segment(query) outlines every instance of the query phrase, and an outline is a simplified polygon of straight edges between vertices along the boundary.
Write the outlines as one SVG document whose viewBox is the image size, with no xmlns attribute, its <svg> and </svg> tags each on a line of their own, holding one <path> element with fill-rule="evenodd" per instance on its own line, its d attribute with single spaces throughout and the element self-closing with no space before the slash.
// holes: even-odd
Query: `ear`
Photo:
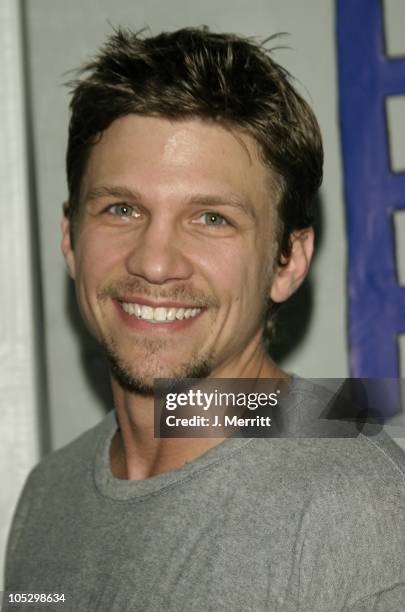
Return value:
<svg viewBox="0 0 405 612">
<path fill-rule="evenodd" d="M 66 201 L 63 205 L 63 209 L 64 215 L 61 225 L 62 234 L 61 247 L 62 252 L 65 259 L 66 265 L 70 276 L 73 280 L 75 277 L 75 261 L 74 254 L 71 242 L 70 231 L 71 225 L 68 213 L 68 209 L 69 205 Z"/>
<path fill-rule="evenodd" d="M 291 236 L 292 247 L 290 257 L 283 262 L 283 265 L 279 265 L 275 271 L 271 288 L 270 295 L 272 301 L 278 303 L 286 301 L 299 287 L 302 283 L 307 275 L 313 253 L 314 243 L 314 235 L 313 228 L 311 227 L 293 232 Z"/>
</svg>

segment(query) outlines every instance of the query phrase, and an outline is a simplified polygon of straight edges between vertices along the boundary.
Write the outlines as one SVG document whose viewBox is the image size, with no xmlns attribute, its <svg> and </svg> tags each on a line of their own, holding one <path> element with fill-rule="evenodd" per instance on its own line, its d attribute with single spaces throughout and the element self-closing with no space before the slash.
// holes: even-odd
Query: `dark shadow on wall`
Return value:
<svg viewBox="0 0 405 612">
<path fill-rule="evenodd" d="M 113 407 L 113 401 L 110 384 L 110 377 L 107 363 L 98 344 L 87 330 L 83 321 L 77 305 L 73 281 L 66 277 L 66 311 L 71 325 L 80 343 L 82 364 L 91 388 L 103 409 L 107 412 Z M 304 341 L 309 329 L 312 316 L 313 296 L 313 286 L 310 276 L 300 288 L 280 309 L 276 323 L 275 335 L 269 352 L 274 360 L 279 363 Z M 317 197 L 316 205 L 317 215 L 315 223 L 315 259 L 318 255 L 322 244 L 322 197 Z"/>
<path fill-rule="evenodd" d="M 19 10 L 21 31 L 22 57 L 21 67 L 23 72 L 23 104 L 27 173 L 29 201 L 30 255 L 30 271 L 32 283 L 32 297 L 31 306 L 35 323 L 33 330 L 35 335 L 34 342 L 35 384 L 36 390 L 37 422 L 40 455 L 45 457 L 51 450 L 51 416 L 49 400 L 49 387 L 46 363 L 47 365 L 46 335 L 43 282 L 41 272 L 42 268 L 40 229 L 40 212 L 38 202 L 37 175 L 35 162 L 34 129 L 31 74 L 29 69 L 30 47 L 29 31 L 26 14 L 26 3 L 20 0 Z"/>
<path fill-rule="evenodd" d="M 313 281 L 310 274 L 297 292 L 286 302 L 281 305 L 275 322 L 273 339 L 270 344 L 269 353 L 276 363 L 282 365 L 283 360 L 287 358 L 305 339 L 309 331 L 312 318 L 313 302 Z M 323 240 L 323 204 L 322 195 L 321 193 L 316 196 L 315 204 L 316 216 L 314 225 L 315 235 L 315 248 L 312 263 L 316 260 L 322 248 Z"/>
</svg>

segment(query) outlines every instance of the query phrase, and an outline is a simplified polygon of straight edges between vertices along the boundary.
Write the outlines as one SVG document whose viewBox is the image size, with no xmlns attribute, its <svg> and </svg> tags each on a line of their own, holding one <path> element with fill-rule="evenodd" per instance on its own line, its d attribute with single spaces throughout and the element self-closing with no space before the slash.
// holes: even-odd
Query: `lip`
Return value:
<svg viewBox="0 0 405 612">
<path fill-rule="evenodd" d="M 151 323 L 145 320 L 139 319 L 135 316 L 128 313 L 123 310 L 121 303 L 127 301 L 125 297 L 122 301 L 121 298 L 118 300 L 113 298 L 113 302 L 116 309 L 121 320 L 125 323 L 126 327 L 138 332 L 146 332 L 149 334 L 160 335 L 160 336 L 174 333 L 189 329 L 201 316 L 206 311 L 203 308 L 200 313 L 195 316 L 188 319 L 178 320 L 169 323 L 161 322 Z M 169 307 L 165 304 L 173 304 L 170 302 L 163 302 L 156 306 L 154 302 L 136 301 L 132 298 L 129 303 L 137 303 L 141 305 L 145 305 L 155 307 Z M 184 308 L 181 304 L 180 306 L 171 306 L 171 307 Z"/>
</svg>

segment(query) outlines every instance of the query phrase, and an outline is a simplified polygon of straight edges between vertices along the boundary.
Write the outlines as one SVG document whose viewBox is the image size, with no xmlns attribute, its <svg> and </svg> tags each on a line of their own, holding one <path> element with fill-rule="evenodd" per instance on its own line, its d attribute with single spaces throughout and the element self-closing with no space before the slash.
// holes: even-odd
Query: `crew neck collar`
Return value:
<svg viewBox="0 0 405 612">
<path fill-rule="evenodd" d="M 101 426 L 100 439 L 96 451 L 93 467 L 93 472 L 95 484 L 99 492 L 106 497 L 122 501 L 140 499 L 160 493 L 169 487 L 176 486 L 207 468 L 228 458 L 258 439 L 246 437 L 242 434 L 227 438 L 198 457 L 175 470 L 140 480 L 126 480 L 115 477 L 112 472 L 110 457 L 110 449 L 113 437 L 118 429 L 118 424 L 115 410 L 111 410 L 106 416 Z M 297 396 L 302 394 L 314 397 L 314 385 L 305 380 L 298 377 L 293 374 L 289 374 L 287 394 L 283 401 L 283 405 L 293 407 L 297 405 Z"/>
<path fill-rule="evenodd" d="M 227 458 L 240 450 L 252 442 L 253 438 L 239 437 L 227 438 L 192 461 L 175 470 L 140 480 L 126 480 L 115 477 L 111 471 L 110 450 L 113 437 L 118 428 L 116 413 L 113 409 L 106 416 L 101 426 L 100 439 L 96 452 L 93 468 L 94 481 L 99 492 L 106 497 L 122 501 L 140 499 L 157 494 L 170 487 L 175 486 L 194 476 L 199 472 Z"/>
</svg>

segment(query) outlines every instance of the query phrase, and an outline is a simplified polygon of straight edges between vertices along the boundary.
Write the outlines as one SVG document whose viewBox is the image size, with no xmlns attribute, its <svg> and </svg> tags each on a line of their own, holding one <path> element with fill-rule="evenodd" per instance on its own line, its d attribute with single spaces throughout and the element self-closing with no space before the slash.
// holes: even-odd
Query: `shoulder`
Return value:
<svg viewBox="0 0 405 612">
<path fill-rule="evenodd" d="M 253 445 L 255 457 L 254 461 L 265 466 L 269 461 L 275 464 L 280 473 L 293 480 L 299 478 L 309 487 L 315 486 L 319 490 L 344 489 L 364 481 L 365 486 L 374 487 L 384 485 L 403 489 L 405 482 L 405 453 L 384 431 L 381 425 L 365 420 L 361 412 L 356 412 L 357 407 L 350 396 L 342 400 L 343 394 L 333 392 L 321 385 L 307 380 L 294 378 L 292 382 L 288 394 L 273 411 L 270 437 L 256 440 Z M 347 387 L 345 382 L 340 389 Z"/>
<path fill-rule="evenodd" d="M 241 495 L 248 494 L 252 508 L 250 516 L 259 517 L 263 532 L 270 532 L 276 523 L 292 553 L 292 568 L 288 588 L 294 601 L 303 603 L 302 609 L 311 610 L 345 609 L 344 605 L 368 597 L 371 593 L 384 592 L 392 585 L 405 583 L 405 453 L 382 431 L 373 436 L 362 434 L 349 438 L 319 438 L 299 437 L 254 439 L 244 450 L 240 460 L 240 473 L 243 480 Z"/>
<path fill-rule="evenodd" d="M 366 597 L 368 593 L 383 592 L 391 585 L 405 582 L 405 506 L 404 453 L 388 437 L 380 435 L 377 440 L 361 435 L 357 438 L 331 442 L 328 448 L 322 449 L 318 444 L 312 458 L 324 463 L 318 474 L 318 483 L 313 483 L 311 496 L 303 513 L 297 545 L 300 551 L 300 566 L 301 584 L 310 591 L 311 574 L 305 568 L 313 568 L 322 575 L 320 564 L 327 569 L 327 574 L 336 585 L 337 592 L 346 592 L 349 599 Z"/>
<path fill-rule="evenodd" d="M 114 413 L 109 413 L 98 425 L 87 431 L 73 441 L 62 448 L 44 457 L 32 470 L 27 478 L 17 504 L 8 538 L 6 572 L 6 584 L 10 584 L 13 578 L 15 555 L 18 548 L 25 554 L 26 548 L 26 543 L 30 538 L 29 532 L 41 521 L 49 520 L 54 521 L 57 514 L 63 515 L 67 500 L 74 504 L 82 492 L 82 488 L 89 479 L 92 463 L 98 445 L 103 443 L 116 426 Z"/>
<path fill-rule="evenodd" d="M 294 574 L 300 601 L 309 602 L 305 609 L 335 609 L 335 602 L 339 602 L 339 609 L 344 609 L 343 602 L 368 601 L 367 597 L 373 593 L 383 593 L 393 585 L 405 583 L 405 490 L 403 453 L 392 441 L 384 440 L 384 446 L 379 442 L 361 435 L 357 438 L 307 441 L 300 445 L 301 451 L 291 455 L 292 463 L 300 472 L 301 501 L 294 547 Z M 318 608 L 317 603 L 326 597 L 327 604 Z M 327 594 L 324 585 L 329 585 Z"/>
<path fill-rule="evenodd" d="M 83 472 L 89 469 L 99 446 L 103 444 L 116 427 L 115 413 L 111 410 L 103 419 L 100 423 L 85 432 L 68 444 L 44 457 L 32 470 L 27 480 L 25 489 L 36 488 L 43 486 L 49 487 L 53 481 L 59 482 L 62 480 L 66 481 L 80 477 Z"/>
<path fill-rule="evenodd" d="M 386 505 L 392 502 L 405 503 L 405 452 L 382 431 L 376 436 L 370 437 L 362 434 L 352 438 L 309 438 L 305 437 L 285 438 L 257 439 L 249 447 L 249 472 L 258 477 L 253 480 L 261 480 L 264 488 L 274 485 L 274 474 L 277 474 L 277 479 L 280 487 L 306 498 L 310 496 L 335 498 L 348 497 L 352 506 L 368 497 L 382 500 Z"/>
<path fill-rule="evenodd" d="M 334 487 L 338 490 L 364 482 L 365 486 L 376 487 L 383 485 L 404 490 L 405 480 L 405 453 L 384 431 L 382 426 L 372 419 L 364 418 L 363 409 L 352 399 L 359 396 L 358 385 L 354 385 L 356 394 L 350 392 L 345 395 L 343 390 L 349 386 L 347 380 L 335 393 L 318 384 L 303 380 L 294 380 L 289 399 L 279 410 L 280 420 L 284 428 L 280 439 L 275 439 L 286 461 L 293 464 L 303 477 L 307 474 L 313 481 L 315 478 L 321 490 L 324 484 L 328 491 Z M 283 450 L 283 440 L 286 444 Z"/>
<path fill-rule="evenodd" d="M 327 390 L 304 381 L 295 384 L 287 403 L 280 407 L 278 417 L 281 435 L 276 431 L 274 437 L 257 439 L 249 445 L 243 465 L 247 482 L 259 488 L 264 506 L 268 497 L 273 499 L 275 483 L 280 494 L 291 503 L 309 511 L 314 520 L 329 521 L 343 512 L 347 516 L 361 515 L 365 520 L 384 521 L 392 520 L 405 529 L 405 452 L 378 426 L 361 424 L 362 433 L 350 419 L 335 419 L 325 418 L 325 408 L 330 406 L 331 393 Z"/>
<path fill-rule="evenodd" d="M 291 436 L 257 440 L 253 446 L 257 465 L 263 466 L 261 473 L 273 484 L 266 489 L 269 497 L 275 481 L 270 475 L 277 472 L 280 504 L 287 500 L 286 508 L 293 508 L 296 516 L 296 529 L 294 539 L 294 558 L 291 584 L 298 601 L 304 602 L 303 609 L 337 609 L 344 609 L 345 603 L 362 602 L 368 604 L 371 593 L 387 593 L 394 585 L 403 585 L 405 581 L 405 453 L 380 427 L 364 425 L 361 432 L 355 429 L 341 428 L 338 420 L 330 430 L 333 436 L 324 437 L 325 430 L 318 426 L 318 419 L 323 417 L 328 394 L 320 393 L 312 394 L 308 389 L 303 393 L 296 394 L 296 401 L 289 406 L 288 425 L 293 424 Z M 314 419 L 315 425 L 307 430 L 308 417 Z M 301 419 L 306 421 L 301 427 Z"/>
</svg>

